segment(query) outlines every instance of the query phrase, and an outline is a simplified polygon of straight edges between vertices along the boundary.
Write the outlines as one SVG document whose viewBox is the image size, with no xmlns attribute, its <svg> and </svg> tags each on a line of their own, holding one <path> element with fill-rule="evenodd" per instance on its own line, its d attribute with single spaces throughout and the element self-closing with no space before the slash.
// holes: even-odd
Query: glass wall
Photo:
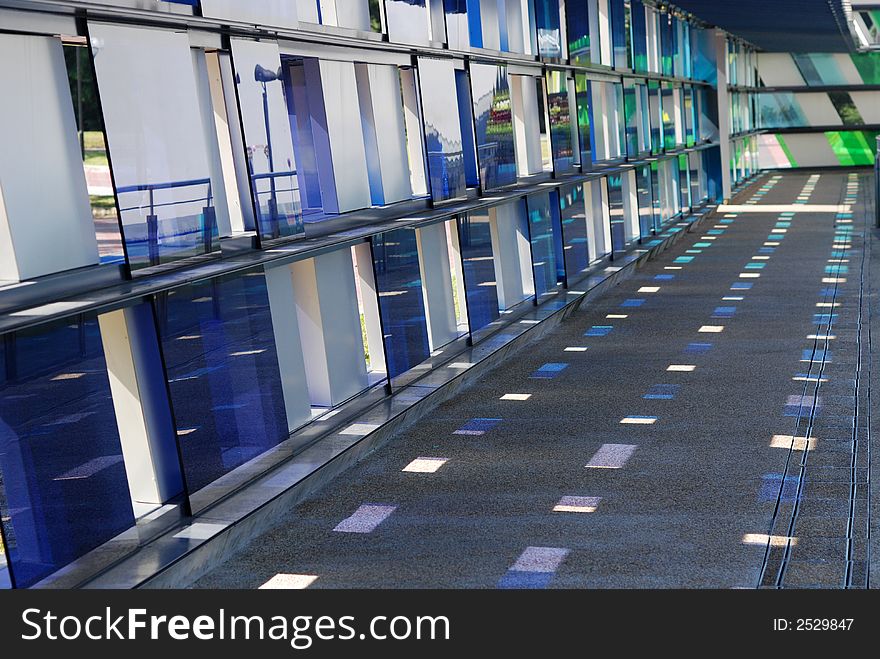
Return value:
<svg viewBox="0 0 880 659">
<path fill-rule="evenodd" d="M 1 336 L 0 365 L 0 513 L 8 563 L 16 587 L 28 587 L 135 525 L 133 512 L 97 316 L 88 314 Z"/>
<path fill-rule="evenodd" d="M 194 492 L 288 438 L 288 427 L 266 279 L 261 267 L 239 275 L 230 275 L 187 285 L 156 296 L 155 307 L 186 481 L 190 492 Z"/>
<path fill-rule="evenodd" d="M 372 236 L 374 269 L 379 301 L 389 378 L 394 377 L 410 369 L 428 358 L 430 353 L 417 241 L 415 229 L 403 228 Z"/>
</svg>

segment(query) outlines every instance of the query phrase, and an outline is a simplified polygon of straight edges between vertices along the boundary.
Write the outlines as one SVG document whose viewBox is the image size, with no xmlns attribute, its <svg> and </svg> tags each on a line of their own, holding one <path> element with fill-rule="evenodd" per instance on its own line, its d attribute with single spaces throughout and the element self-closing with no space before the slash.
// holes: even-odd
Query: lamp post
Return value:
<svg viewBox="0 0 880 659">
<path fill-rule="evenodd" d="M 280 80 L 281 76 L 281 70 L 273 71 L 256 64 L 254 72 L 255 81 L 261 83 L 265 127 L 267 143 L 267 155 L 269 171 L 270 192 L 269 211 L 271 222 L 271 236 L 276 239 L 280 234 L 278 223 L 276 192 L 270 123 L 267 87 L 267 83 Z M 259 209 L 259 202 L 257 198 L 256 202 Z"/>
</svg>

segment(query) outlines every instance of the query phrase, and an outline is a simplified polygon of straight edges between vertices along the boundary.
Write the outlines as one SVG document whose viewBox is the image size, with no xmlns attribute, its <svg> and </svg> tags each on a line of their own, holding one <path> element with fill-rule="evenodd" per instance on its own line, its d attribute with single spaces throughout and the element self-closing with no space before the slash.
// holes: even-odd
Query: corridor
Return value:
<svg viewBox="0 0 880 659">
<path fill-rule="evenodd" d="M 870 264 L 873 207 L 869 175 L 844 172 L 765 174 L 675 245 L 541 339 L 412 426 L 279 520 L 278 526 L 200 579 L 195 587 L 426 588 L 647 588 L 866 587 L 872 576 L 869 538 L 878 518 L 870 495 L 872 403 L 871 303 L 873 274 Z"/>
</svg>

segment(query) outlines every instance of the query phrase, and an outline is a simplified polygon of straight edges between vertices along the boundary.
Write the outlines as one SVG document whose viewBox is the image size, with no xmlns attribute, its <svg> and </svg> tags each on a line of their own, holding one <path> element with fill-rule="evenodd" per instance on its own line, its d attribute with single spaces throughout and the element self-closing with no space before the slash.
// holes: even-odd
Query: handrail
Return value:
<svg viewBox="0 0 880 659">
<path fill-rule="evenodd" d="M 117 193 L 126 193 L 144 191 L 172 189 L 182 187 L 188 187 L 206 184 L 210 186 L 211 182 L 211 178 L 204 178 L 200 179 L 196 179 L 156 183 L 150 183 L 119 187 L 117 189 Z"/>
</svg>

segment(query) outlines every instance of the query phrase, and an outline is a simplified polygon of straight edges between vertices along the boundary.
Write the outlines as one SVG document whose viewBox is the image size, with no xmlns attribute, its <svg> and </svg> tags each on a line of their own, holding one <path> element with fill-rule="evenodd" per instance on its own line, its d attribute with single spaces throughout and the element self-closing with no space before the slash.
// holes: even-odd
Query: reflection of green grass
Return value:
<svg viewBox="0 0 880 659">
<path fill-rule="evenodd" d="M 360 321 L 362 332 L 362 338 L 364 349 L 364 353 L 366 362 L 372 367 L 370 363 L 370 356 L 368 347 L 365 317 L 362 312 L 360 315 Z"/>
<path fill-rule="evenodd" d="M 100 196 L 90 195 L 90 203 L 93 208 L 110 209 L 115 210 L 115 200 L 113 196 Z"/>
<path fill-rule="evenodd" d="M 108 166 L 108 161 L 105 151 L 93 151 L 91 152 L 87 151 L 83 161 L 85 165 L 96 166 Z"/>
<path fill-rule="evenodd" d="M 104 151 L 106 147 L 104 142 L 103 133 L 100 131 L 84 131 L 84 146 L 87 151 Z"/>
</svg>

